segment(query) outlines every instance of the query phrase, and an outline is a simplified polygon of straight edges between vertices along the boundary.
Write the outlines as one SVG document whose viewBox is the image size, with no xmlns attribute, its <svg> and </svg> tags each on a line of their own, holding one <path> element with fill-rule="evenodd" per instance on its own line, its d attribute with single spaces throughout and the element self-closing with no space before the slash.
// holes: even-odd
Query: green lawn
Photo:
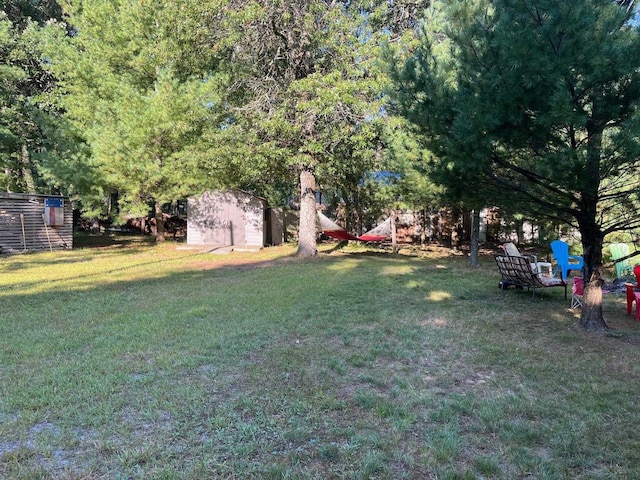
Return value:
<svg viewBox="0 0 640 480">
<path fill-rule="evenodd" d="M 607 336 L 583 333 L 561 289 L 549 289 L 541 300 L 524 291 L 499 291 L 497 270 L 491 257 L 483 258 L 480 270 L 467 268 L 464 257 L 436 253 L 395 255 L 363 250 L 326 252 L 311 260 L 295 260 L 293 247 L 269 248 L 258 254 L 217 255 L 177 250 L 174 243 L 156 247 L 133 241 L 70 251 L 0 257 L 0 477 L 10 479 L 203 479 L 208 478 L 345 479 L 640 479 L 640 328 L 626 312 L 623 297 L 606 295 L 604 311 L 615 333 Z"/>
</svg>

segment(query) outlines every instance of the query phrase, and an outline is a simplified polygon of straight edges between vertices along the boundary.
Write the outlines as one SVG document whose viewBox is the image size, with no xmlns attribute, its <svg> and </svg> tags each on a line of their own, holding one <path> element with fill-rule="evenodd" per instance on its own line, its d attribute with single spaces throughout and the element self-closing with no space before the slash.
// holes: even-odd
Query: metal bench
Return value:
<svg viewBox="0 0 640 480">
<path fill-rule="evenodd" d="M 501 289 L 506 289 L 512 286 L 520 288 L 526 287 L 533 290 L 533 298 L 537 289 L 553 287 L 564 287 L 565 295 L 565 300 L 567 297 L 567 284 L 560 278 L 538 275 L 529 258 L 521 256 L 496 255 L 495 259 L 502 278 L 499 285 Z"/>
</svg>

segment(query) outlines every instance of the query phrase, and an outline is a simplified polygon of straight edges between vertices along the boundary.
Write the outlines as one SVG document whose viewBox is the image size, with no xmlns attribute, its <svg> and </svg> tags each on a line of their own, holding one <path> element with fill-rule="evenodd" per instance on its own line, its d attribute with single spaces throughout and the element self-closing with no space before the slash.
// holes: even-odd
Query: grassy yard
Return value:
<svg viewBox="0 0 640 480">
<path fill-rule="evenodd" d="M 311 260 L 295 260 L 293 247 L 271 248 L 257 254 L 216 255 L 176 250 L 175 243 L 157 247 L 134 241 L 63 252 L 0 257 L 0 477 L 8 479 L 403 479 L 640 479 L 640 328 L 626 312 L 623 297 L 606 295 L 604 311 L 615 332 L 607 336 L 583 333 L 561 289 L 549 289 L 541 300 L 524 291 L 499 291 L 497 270 L 491 257 L 483 258 L 481 269 L 468 269 L 463 257 L 432 252 L 398 255 L 368 251 L 326 252 Z"/>
</svg>

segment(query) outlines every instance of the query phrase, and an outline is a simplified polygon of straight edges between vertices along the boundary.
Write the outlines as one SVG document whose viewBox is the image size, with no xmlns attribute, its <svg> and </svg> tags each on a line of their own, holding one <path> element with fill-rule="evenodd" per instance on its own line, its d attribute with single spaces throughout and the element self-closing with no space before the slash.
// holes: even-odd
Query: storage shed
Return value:
<svg viewBox="0 0 640 480">
<path fill-rule="evenodd" d="M 226 246 L 260 248 L 266 245 L 273 245 L 282 243 L 283 234 L 282 215 L 268 208 L 266 200 L 243 191 L 238 190 L 208 191 L 200 195 L 189 198 L 187 206 L 187 245 Z"/>
<path fill-rule="evenodd" d="M 34 194 L 0 193 L 0 253 L 16 253 L 30 251 L 70 249 L 73 243 L 73 209 L 68 197 L 39 195 Z"/>
</svg>

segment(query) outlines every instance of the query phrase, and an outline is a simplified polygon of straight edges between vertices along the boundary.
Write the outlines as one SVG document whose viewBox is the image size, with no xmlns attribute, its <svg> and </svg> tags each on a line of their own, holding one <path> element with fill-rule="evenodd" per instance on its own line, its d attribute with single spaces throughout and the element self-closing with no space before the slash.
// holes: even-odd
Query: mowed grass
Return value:
<svg viewBox="0 0 640 480">
<path fill-rule="evenodd" d="M 487 255 L 479 269 L 468 268 L 464 257 L 432 252 L 399 254 L 361 250 L 333 252 L 324 247 L 316 259 L 295 259 L 293 246 L 266 249 L 262 252 L 219 255 L 177 250 L 174 244 L 154 247 L 140 242 L 115 242 L 111 247 L 0 257 L 0 478 L 13 479 L 342 479 L 624 479 L 640 478 L 639 327 L 626 313 L 623 297 L 605 296 L 604 314 L 615 330 L 610 336 L 582 332 L 561 289 L 550 289 L 534 300 L 526 291 L 500 291 L 494 259 Z"/>
</svg>

